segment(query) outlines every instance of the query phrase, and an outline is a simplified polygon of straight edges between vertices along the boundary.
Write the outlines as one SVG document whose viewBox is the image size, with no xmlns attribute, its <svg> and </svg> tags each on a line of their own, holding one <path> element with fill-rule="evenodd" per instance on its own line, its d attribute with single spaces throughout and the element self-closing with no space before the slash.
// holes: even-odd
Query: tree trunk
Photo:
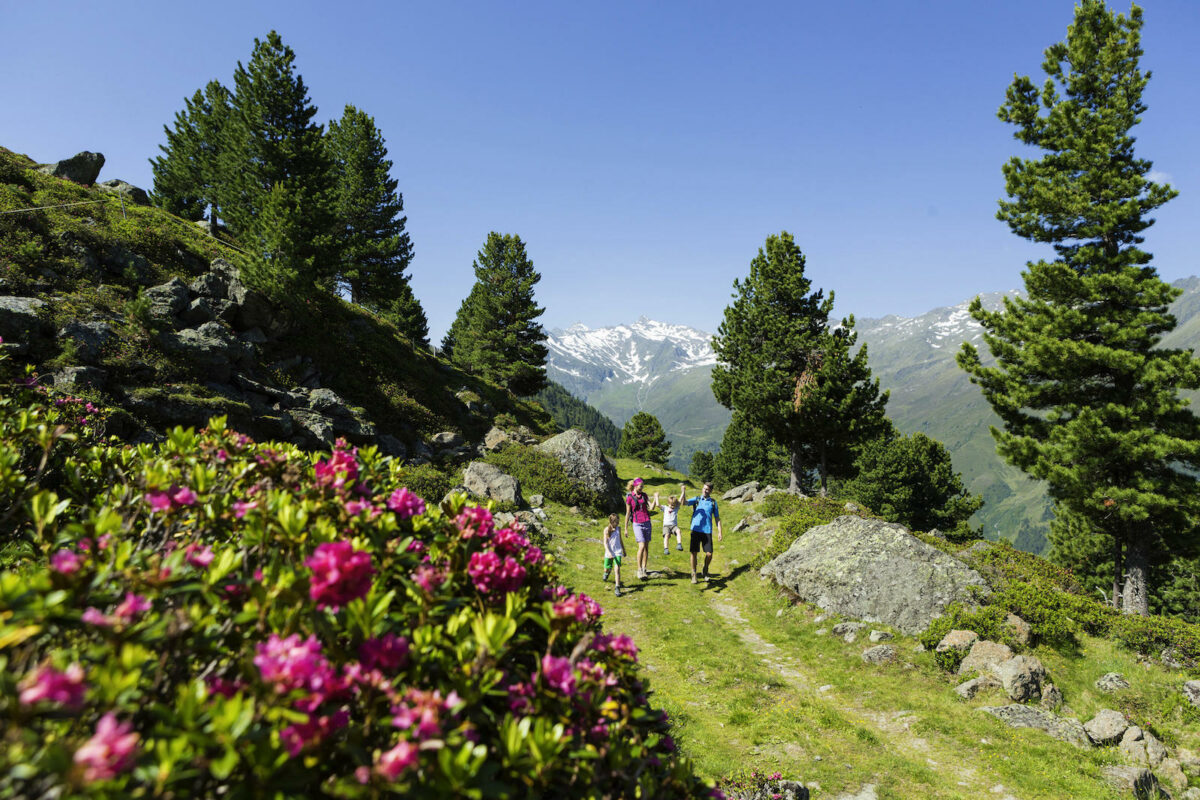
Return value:
<svg viewBox="0 0 1200 800">
<path fill-rule="evenodd" d="M 1121 595 L 1122 575 L 1124 567 L 1123 558 L 1123 542 L 1118 538 L 1114 538 L 1113 551 L 1113 563 L 1112 602 L 1113 608 L 1120 608 Z"/>
<path fill-rule="evenodd" d="M 827 468 L 826 449 L 823 444 L 820 451 L 820 461 L 819 466 L 821 487 L 820 492 L 821 497 L 827 497 Z"/>
<path fill-rule="evenodd" d="M 1125 613 L 1145 616 L 1149 615 L 1148 600 L 1148 559 L 1144 544 L 1135 539 L 1129 542 L 1125 559 L 1126 571 L 1122 606 Z"/>
<path fill-rule="evenodd" d="M 216 204 L 212 204 L 210 207 L 210 214 L 208 224 L 208 231 L 211 237 L 216 238 L 218 233 L 218 218 L 217 214 L 218 210 Z"/>
<path fill-rule="evenodd" d="M 801 478 L 803 467 L 798 450 L 792 450 L 790 457 L 790 476 L 789 491 L 793 494 L 797 494 L 801 493 Z"/>
</svg>

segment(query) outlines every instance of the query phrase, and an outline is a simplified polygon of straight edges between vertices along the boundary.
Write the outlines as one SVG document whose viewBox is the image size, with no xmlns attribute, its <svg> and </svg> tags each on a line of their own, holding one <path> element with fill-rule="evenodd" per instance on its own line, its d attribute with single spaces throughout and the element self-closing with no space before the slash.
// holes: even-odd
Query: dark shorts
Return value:
<svg viewBox="0 0 1200 800">
<path fill-rule="evenodd" d="M 713 537 L 711 533 L 705 533 L 693 530 L 692 529 L 690 539 L 690 553 L 698 553 L 702 550 L 707 554 L 713 554 Z"/>
</svg>

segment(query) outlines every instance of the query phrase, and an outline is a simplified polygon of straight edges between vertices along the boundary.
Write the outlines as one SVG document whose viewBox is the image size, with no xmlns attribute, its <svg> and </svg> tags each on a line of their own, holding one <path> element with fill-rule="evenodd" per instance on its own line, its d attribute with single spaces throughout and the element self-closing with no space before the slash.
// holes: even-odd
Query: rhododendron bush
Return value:
<svg viewBox="0 0 1200 800">
<path fill-rule="evenodd" d="M 10 570 L 0 574 L 0 797 L 354 797 L 697 796 L 710 792 L 675 751 L 665 715 L 649 706 L 632 641 L 602 632 L 598 604 L 557 584 L 552 562 L 517 525 L 504 526 L 460 496 L 436 506 L 396 483 L 401 467 L 372 448 L 357 450 L 340 443 L 331 453 L 306 454 L 288 445 L 253 442 L 214 420 L 205 431 L 173 430 L 162 445 L 121 446 L 63 432 L 38 439 L 38 422 L 58 426 L 53 399 L 5 374 L 6 400 L 0 404 L 0 488 L 4 490 L 0 546 Z M 59 470 L 51 487 L 27 453 L 31 440 Z"/>
</svg>

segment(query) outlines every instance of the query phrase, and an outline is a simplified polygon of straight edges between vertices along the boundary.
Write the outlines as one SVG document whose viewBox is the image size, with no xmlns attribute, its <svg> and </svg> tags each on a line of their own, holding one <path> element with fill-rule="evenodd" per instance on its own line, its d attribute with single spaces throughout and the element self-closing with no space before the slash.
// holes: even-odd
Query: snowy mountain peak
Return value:
<svg viewBox="0 0 1200 800">
<path fill-rule="evenodd" d="M 636 322 L 595 329 L 577 323 L 564 330 L 549 330 L 547 344 L 549 351 L 547 365 L 551 376 L 560 381 L 567 376 L 586 394 L 589 390 L 609 381 L 624 383 L 651 383 L 665 373 L 712 366 L 716 361 L 711 345 L 711 334 L 687 326 L 664 323 L 640 317 Z"/>
</svg>

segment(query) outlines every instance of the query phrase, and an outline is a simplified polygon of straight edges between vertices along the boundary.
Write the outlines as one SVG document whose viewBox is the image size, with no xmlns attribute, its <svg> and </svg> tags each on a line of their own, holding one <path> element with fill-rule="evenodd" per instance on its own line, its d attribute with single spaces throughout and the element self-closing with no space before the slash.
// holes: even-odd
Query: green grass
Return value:
<svg viewBox="0 0 1200 800">
<path fill-rule="evenodd" d="M 601 582 L 601 519 L 574 516 L 561 509 L 551 509 L 552 548 L 565 581 L 602 602 L 606 630 L 631 634 L 641 649 L 641 662 L 656 704 L 670 712 L 677 741 L 705 776 L 716 777 L 754 768 L 821 785 L 815 797 L 831 797 L 875 783 L 880 798 L 966 798 L 988 796 L 998 783 L 1017 798 L 1120 798 L 1102 782 L 1101 767 L 1113 761 L 1112 751 L 1082 751 L 1035 731 L 1010 729 L 976 708 L 1005 701 L 993 694 L 965 703 L 951 691 L 958 680 L 938 669 L 931 653 L 914 653 L 915 638 L 896 635 L 902 664 L 876 668 L 860 661 L 866 637 L 853 645 L 818 631 L 838 621 L 813 622 L 820 610 L 793 604 L 748 565 L 770 539 L 766 530 L 731 533 L 748 507 L 721 503 L 726 538 L 716 546 L 713 582 L 693 586 L 689 581 L 686 549 L 663 556 L 658 516 L 649 553 L 650 582 L 633 579 L 635 543 L 626 541 L 625 597 L 613 598 L 611 583 Z M 1036 651 L 1076 714 L 1085 721 L 1100 707 L 1120 708 L 1163 720 L 1155 730 L 1171 743 L 1194 747 L 1200 742 L 1200 725 L 1166 703 L 1170 691 L 1176 697 L 1184 675 L 1138 664 L 1137 657 L 1107 642 L 1086 639 L 1076 654 L 1041 648 Z M 618 460 L 622 481 L 640 474 L 663 497 L 677 493 L 681 476 L 646 474 L 636 461 Z M 1091 684 L 1106 671 L 1121 671 L 1135 686 L 1121 698 L 1101 697 Z"/>
</svg>

